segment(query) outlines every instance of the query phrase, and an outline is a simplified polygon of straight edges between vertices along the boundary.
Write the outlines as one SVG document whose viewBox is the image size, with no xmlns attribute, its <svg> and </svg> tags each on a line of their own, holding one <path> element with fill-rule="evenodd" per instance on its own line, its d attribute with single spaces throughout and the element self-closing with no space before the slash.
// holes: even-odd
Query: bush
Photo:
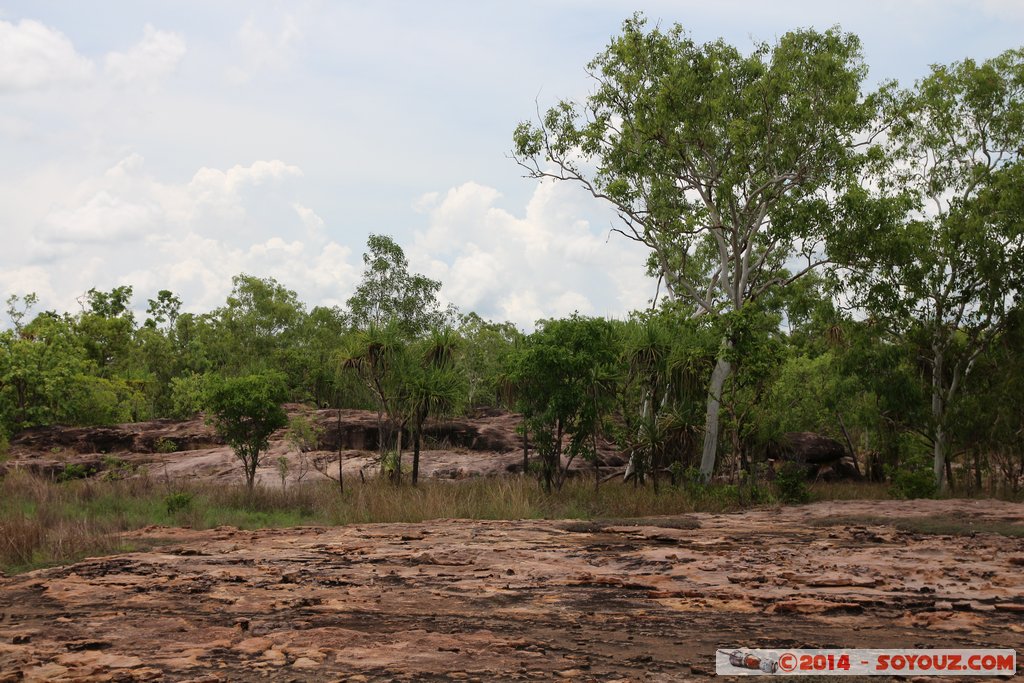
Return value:
<svg viewBox="0 0 1024 683">
<path fill-rule="evenodd" d="M 180 511 L 190 509 L 193 499 L 193 494 L 185 492 L 178 492 L 167 496 L 164 500 L 167 512 L 172 515 Z"/>
<path fill-rule="evenodd" d="M 938 491 L 930 460 L 926 454 L 919 453 L 905 459 L 898 467 L 886 467 L 886 473 L 890 481 L 889 492 L 894 497 L 904 499 L 933 498 L 937 495 Z"/>
<path fill-rule="evenodd" d="M 297 451 L 303 453 L 319 449 L 321 438 L 325 430 L 322 426 L 315 424 L 306 417 L 301 415 L 296 415 L 289 418 L 286 439 Z"/>
<path fill-rule="evenodd" d="M 156 453 L 172 453 L 178 451 L 178 445 L 174 440 L 161 437 L 155 441 L 153 448 Z"/>
<path fill-rule="evenodd" d="M 57 482 L 64 482 L 86 478 L 95 472 L 92 468 L 86 468 L 83 464 L 67 463 L 64 468 L 57 476 Z"/>
<path fill-rule="evenodd" d="M 136 471 L 136 467 L 132 464 L 116 456 L 106 455 L 103 459 L 103 478 L 110 481 L 122 479 L 132 474 Z"/>
<path fill-rule="evenodd" d="M 774 484 L 776 495 L 780 502 L 800 504 L 810 502 L 810 491 L 807 484 L 805 468 L 796 462 L 785 462 L 775 475 Z"/>
<path fill-rule="evenodd" d="M 409 467 L 403 467 L 402 472 L 398 473 L 399 459 L 399 453 L 395 450 L 389 450 L 385 452 L 380 461 L 380 472 L 382 477 L 394 481 L 400 474 L 403 475 L 409 471 Z"/>
</svg>

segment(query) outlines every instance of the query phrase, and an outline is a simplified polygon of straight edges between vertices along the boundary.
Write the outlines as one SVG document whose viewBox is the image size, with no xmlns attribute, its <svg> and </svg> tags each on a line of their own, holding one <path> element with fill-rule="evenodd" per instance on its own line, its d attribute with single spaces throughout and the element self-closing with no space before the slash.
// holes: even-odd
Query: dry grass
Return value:
<svg viewBox="0 0 1024 683">
<path fill-rule="evenodd" d="M 561 491 L 551 495 L 542 492 L 535 479 L 515 476 L 455 481 L 426 481 L 417 487 L 395 486 L 381 479 L 347 485 L 343 494 L 330 482 L 313 482 L 282 489 L 257 488 L 251 494 L 243 486 L 181 481 L 169 481 L 140 476 L 119 480 L 86 479 L 58 483 L 15 470 L 0 480 L 0 571 L 13 572 L 74 561 L 83 557 L 132 549 L 120 532 L 152 525 L 179 526 L 201 529 L 229 525 L 247 529 L 292 526 L 387 522 L 414 522 L 450 518 L 487 519 L 530 519 L 535 518 L 615 521 L 624 524 L 635 518 L 672 515 L 684 525 L 686 512 L 722 512 L 771 501 L 770 493 L 731 486 L 704 488 L 681 488 L 662 485 L 656 494 L 652 488 L 609 482 L 596 489 L 592 479 L 569 480 Z M 826 494 L 835 499 L 885 497 L 883 488 L 831 485 Z M 815 497 L 823 495 L 816 486 Z"/>
</svg>

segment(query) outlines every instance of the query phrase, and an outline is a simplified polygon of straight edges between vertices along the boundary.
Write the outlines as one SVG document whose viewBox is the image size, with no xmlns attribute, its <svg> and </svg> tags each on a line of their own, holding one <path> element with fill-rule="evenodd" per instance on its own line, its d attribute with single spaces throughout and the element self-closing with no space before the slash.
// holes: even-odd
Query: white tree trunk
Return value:
<svg viewBox="0 0 1024 683">
<path fill-rule="evenodd" d="M 705 430 L 701 463 L 701 477 L 705 483 L 710 481 L 714 470 L 718 444 L 719 424 L 719 414 L 723 389 L 725 383 L 732 371 L 732 365 L 726 356 L 732 344 L 725 340 L 722 345 L 717 362 L 710 380 L 707 403 Z"/>
<path fill-rule="evenodd" d="M 945 418 L 945 399 L 943 392 L 944 355 L 942 350 L 935 345 L 934 352 L 932 374 L 932 414 L 934 425 L 933 445 L 934 449 L 934 459 L 933 466 L 936 485 L 942 491 L 945 487 L 946 436 L 944 428 Z"/>
</svg>

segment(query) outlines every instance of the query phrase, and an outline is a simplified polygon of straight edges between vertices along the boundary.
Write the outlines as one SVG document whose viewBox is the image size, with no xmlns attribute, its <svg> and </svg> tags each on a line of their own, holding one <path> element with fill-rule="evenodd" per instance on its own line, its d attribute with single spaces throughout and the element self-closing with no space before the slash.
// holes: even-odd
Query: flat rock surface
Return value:
<svg viewBox="0 0 1024 683">
<path fill-rule="evenodd" d="M 1024 539 L 984 533 L 958 537 L 902 532 L 889 525 L 845 523 L 841 519 L 956 515 L 962 520 L 1024 524 L 1024 506 L 999 501 L 940 501 L 850 501 L 712 515 L 587 524 L 553 521 L 438 521 L 422 523 L 254 531 L 150 528 L 135 535 L 164 541 L 158 551 L 118 555 L 0 579 L 0 681 L 259 680 L 632 680 L 673 681 L 713 677 L 716 647 L 1012 647 L 1020 650 L 1024 639 Z"/>
</svg>

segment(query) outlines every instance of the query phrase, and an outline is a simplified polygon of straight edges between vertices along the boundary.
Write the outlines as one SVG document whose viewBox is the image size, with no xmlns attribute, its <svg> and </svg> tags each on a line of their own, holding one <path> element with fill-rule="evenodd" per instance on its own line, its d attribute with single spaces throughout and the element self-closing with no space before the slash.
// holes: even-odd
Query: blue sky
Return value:
<svg viewBox="0 0 1024 683">
<path fill-rule="evenodd" d="M 808 2 L 505 2 L 6 2 L 0 1 L 0 231 L 0 297 L 37 291 L 45 307 L 76 311 L 76 298 L 89 288 L 132 284 L 138 308 L 159 289 L 172 288 L 195 312 L 221 305 L 237 272 L 276 277 L 310 304 L 343 304 L 359 279 L 366 236 L 372 232 L 391 234 L 404 246 L 414 269 L 442 280 L 444 297 L 464 309 L 529 327 L 536 318 L 572 313 L 622 316 L 650 299 L 654 284 L 643 276 L 644 251 L 608 232 L 613 217 L 578 190 L 526 181 L 508 155 L 514 125 L 560 97 L 584 98 L 590 87 L 583 67 L 617 32 L 623 19 L 637 9 L 661 24 L 682 23 L 700 41 L 721 37 L 742 47 L 797 27 L 838 25 L 861 36 L 872 84 L 892 77 L 909 84 L 933 63 L 991 56 L 1024 43 L 1024 0 Z"/>
</svg>

